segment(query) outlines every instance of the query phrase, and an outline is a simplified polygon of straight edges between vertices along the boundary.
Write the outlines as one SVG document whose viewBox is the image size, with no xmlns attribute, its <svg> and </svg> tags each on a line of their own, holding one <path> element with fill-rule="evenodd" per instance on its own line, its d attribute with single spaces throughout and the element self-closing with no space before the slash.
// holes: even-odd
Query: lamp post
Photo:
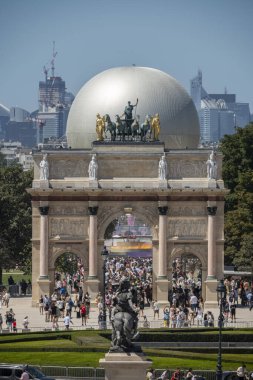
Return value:
<svg viewBox="0 0 253 380">
<path fill-rule="evenodd" d="M 222 380 L 222 333 L 223 317 L 222 313 L 223 309 L 223 304 L 226 294 L 226 287 L 225 287 L 223 279 L 219 281 L 219 283 L 216 290 L 217 294 L 217 298 L 219 307 L 219 315 L 218 319 L 219 335 L 219 340 L 218 355 L 217 359 L 216 376 L 216 380 Z"/>
<path fill-rule="evenodd" d="M 103 313 L 102 317 L 101 326 L 102 329 L 106 329 L 107 327 L 107 326 L 106 319 L 107 321 L 106 314 L 106 280 L 105 276 L 106 270 L 106 258 L 108 257 L 109 253 L 105 245 L 102 251 L 101 250 L 101 255 L 103 259 Z"/>
</svg>

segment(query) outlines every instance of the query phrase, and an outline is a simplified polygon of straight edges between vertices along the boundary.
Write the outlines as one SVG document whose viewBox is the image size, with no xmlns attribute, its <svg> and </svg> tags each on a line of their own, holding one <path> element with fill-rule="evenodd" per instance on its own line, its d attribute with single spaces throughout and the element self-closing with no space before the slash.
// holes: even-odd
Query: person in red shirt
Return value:
<svg viewBox="0 0 253 380">
<path fill-rule="evenodd" d="M 82 324 L 83 327 L 84 323 L 86 326 L 86 308 L 84 304 L 85 303 L 82 303 L 80 308 L 80 312 Z"/>
</svg>

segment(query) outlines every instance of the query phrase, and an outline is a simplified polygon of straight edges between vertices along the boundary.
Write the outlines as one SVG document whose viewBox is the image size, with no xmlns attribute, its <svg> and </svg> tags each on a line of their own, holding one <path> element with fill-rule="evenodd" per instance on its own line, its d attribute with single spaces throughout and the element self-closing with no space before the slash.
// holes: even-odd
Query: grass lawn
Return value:
<svg viewBox="0 0 253 380">
<path fill-rule="evenodd" d="M 0 335 L 0 352 L 1 362 L 28 363 L 36 365 L 63 366 L 99 367 L 99 359 L 104 358 L 105 353 L 109 351 L 110 342 L 97 331 L 87 331 L 82 333 L 73 331 L 74 332 L 33 334 L 21 334 L 6 336 Z M 215 370 L 217 361 L 217 352 L 209 353 L 200 350 L 199 352 L 179 351 L 169 349 L 149 348 L 144 348 L 143 350 L 148 359 L 152 360 L 154 368 L 169 368 L 173 369 L 177 367 L 184 369 L 192 367 L 196 370 Z M 253 371 L 253 354 L 225 353 L 222 356 L 223 370 L 234 370 L 243 362 L 245 362 L 248 370 Z M 82 337 L 82 341 L 79 341 L 80 337 Z"/>
<path fill-rule="evenodd" d="M 2 282 L 3 280 L 3 285 L 8 285 L 8 279 L 11 275 L 13 278 L 15 283 L 19 282 L 23 279 L 27 282 L 30 278 L 30 280 L 32 279 L 32 275 L 25 275 L 22 271 L 18 270 L 11 270 L 7 272 L 5 271 L 3 271 L 3 277 Z"/>
<path fill-rule="evenodd" d="M 30 350 L 32 351 L 16 352 L 12 354 L 8 351 L 0 353 L 1 359 L 2 362 L 27 363 L 36 365 L 53 366 L 99 367 L 99 359 L 104 358 L 105 352 L 51 352 L 47 350 L 46 352 L 37 352 Z M 180 352 L 179 357 L 171 356 L 169 352 L 167 357 L 163 357 L 153 354 L 149 355 L 148 349 L 144 351 L 148 359 L 152 360 L 154 368 L 169 368 L 173 369 L 179 367 L 183 369 L 192 368 L 196 370 L 215 370 L 217 362 L 217 354 L 212 354 L 206 355 L 198 354 L 194 357 L 187 357 L 188 353 Z M 223 370 L 234 370 L 244 361 L 249 371 L 253 371 L 253 365 L 252 354 L 246 354 L 242 355 L 234 354 L 223 354 L 222 361 Z"/>
</svg>

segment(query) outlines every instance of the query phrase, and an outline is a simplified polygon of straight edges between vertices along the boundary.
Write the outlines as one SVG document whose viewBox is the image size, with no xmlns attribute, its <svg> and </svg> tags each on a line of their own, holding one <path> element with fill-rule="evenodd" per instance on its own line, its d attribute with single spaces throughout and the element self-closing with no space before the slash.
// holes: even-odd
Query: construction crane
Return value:
<svg viewBox="0 0 253 380">
<path fill-rule="evenodd" d="M 55 58 L 57 54 L 57 52 L 55 50 L 55 41 L 53 41 L 53 53 L 51 63 L 51 72 L 53 79 L 55 74 L 54 71 L 55 73 L 55 65 L 54 67 Z"/>
</svg>

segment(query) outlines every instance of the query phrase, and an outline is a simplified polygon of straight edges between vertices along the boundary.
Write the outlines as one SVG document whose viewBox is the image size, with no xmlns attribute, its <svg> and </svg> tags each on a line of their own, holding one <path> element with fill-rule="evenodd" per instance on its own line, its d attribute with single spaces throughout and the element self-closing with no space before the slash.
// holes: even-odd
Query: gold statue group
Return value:
<svg viewBox="0 0 253 380">
<path fill-rule="evenodd" d="M 98 141 L 103 141 L 108 138 L 107 133 L 110 132 L 110 140 L 113 141 L 117 140 L 123 141 L 127 138 L 128 141 L 137 141 L 139 140 L 144 142 L 149 141 L 159 141 L 160 127 L 160 118 L 158 113 L 153 116 L 147 115 L 143 124 L 139 124 L 139 115 L 135 115 L 133 119 L 132 112 L 134 107 L 137 107 L 138 101 L 137 98 L 136 104 L 132 105 L 130 101 L 128 103 L 122 116 L 116 115 L 116 122 L 112 122 L 108 114 L 102 116 L 98 113 L 96 116 L 96 132 Z"/>
</svg>

